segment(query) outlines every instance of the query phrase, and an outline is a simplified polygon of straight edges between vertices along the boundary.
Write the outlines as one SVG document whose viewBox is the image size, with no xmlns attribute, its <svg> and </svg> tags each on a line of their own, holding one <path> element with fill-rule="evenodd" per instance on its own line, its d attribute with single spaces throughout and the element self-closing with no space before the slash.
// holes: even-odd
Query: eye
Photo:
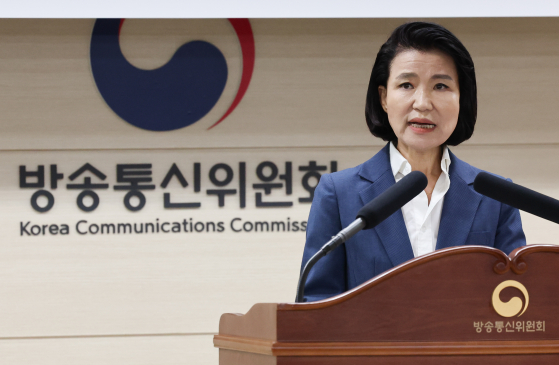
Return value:
<svg viewBox="0 0 559 365">
<path fill-rule="evenodd" d="M 413 85 L 411 83 L 407 82 L 400 84 L 399 87 L 405 89 L 412 89 L 413 87 Z"/>
<path fill-rule="evenodd" d="M 449 88 L 448 86 L 442 83 L 437 83 L 439 84 L 436 84 L 434 88 L 437 90 L 445 90 Z"/>
</svg>

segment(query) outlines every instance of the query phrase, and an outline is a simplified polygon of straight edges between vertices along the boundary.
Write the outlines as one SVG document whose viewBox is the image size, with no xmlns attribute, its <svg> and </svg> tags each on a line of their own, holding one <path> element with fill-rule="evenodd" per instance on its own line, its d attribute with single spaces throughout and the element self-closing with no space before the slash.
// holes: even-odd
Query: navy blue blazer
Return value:
<svg viewBox="0 0 559 365">
<path fill-rule="evenodd" d="M 451 184 L 444 198 L 436 249 L 462 245 L 483 245 L 497 248 L 508 254 L 514 249 L 526 244 L 518 210 L 477 193 L 473 188 L 474 179 L 481 170 L 469 165 L 450 153 L 451 163 L 449 172 Z M 321 300 L 336 295 L 353 288 L 381 273 L 414 257 L 401 209 L 374 228 L 360 232 L 319 261 L 310 272 L 305 287 L 305 298 L 309 301 Z M 389 160 L 389 144 L 368 161 L 356 167 L 330 174 L 324 174 L 315 190 L 307 228 L 307 238 L 303 255 L 303 265 L 327 242 L 342 229 L 354 221 L 358 210 L 395 183 Z"/>
</svg>

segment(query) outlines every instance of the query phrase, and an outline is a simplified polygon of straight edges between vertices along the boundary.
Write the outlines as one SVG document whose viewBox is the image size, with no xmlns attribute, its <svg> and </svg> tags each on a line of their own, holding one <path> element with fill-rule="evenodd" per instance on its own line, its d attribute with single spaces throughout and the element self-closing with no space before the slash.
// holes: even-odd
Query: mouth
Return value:
<svg viewBox="0 0 559 365">
<path fill-rule="evenodd" d="M 431 124 L 413 123 L 409 123 L 409 125 L 415 128 L 427 129 L 431 129 L 435 127 L 435 125 Z"/>
<path fill-rule="evenodd" d="M 424 118 L 414 118 L 408 122 L 408 125 L 414 128 L 420 129 L 423 130 L 431 130 L 437 126 L 431 122 L 431 120 Z"/>
</svg>

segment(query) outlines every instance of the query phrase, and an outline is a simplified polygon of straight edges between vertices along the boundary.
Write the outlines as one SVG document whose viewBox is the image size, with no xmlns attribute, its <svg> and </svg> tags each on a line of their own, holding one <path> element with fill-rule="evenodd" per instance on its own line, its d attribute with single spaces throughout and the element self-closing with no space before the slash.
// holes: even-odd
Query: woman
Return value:
<svg viewBox="0 0 559 365">
<path fill-rule="evenodd" d="M 466 48 L 450 31 L 439 25 L 421 22 L 413 22 L 398 27 L 379 51 L 371 75 L 366 104 L 366 120 L 372 134 L 389 142 L 381 151 L 362 165 L 322 177 L 316 189 L 309 217 L 303 264 L 330 238 L 353 221 L 358 210 L 411 171 L 419 170 L 429 178 L 427 188 L 409 203 L 373 229 L 360 232 L 318 262 L 310 272 L 305 288 L 306 301 L 320 300 L 346 291 L 399 264 L 437 249 L 460 245 L 484 245 L 497 248 L 507 253 L 526 244 L 518 210 L 476 193 L 473 189 L 473 181 L 480 170 L 460 160 L 449 151 L 447 145 L 455 146 L 470 138 L 473 132 L 477 114 L 476 85 L 474 64 Z"/>
</svg>

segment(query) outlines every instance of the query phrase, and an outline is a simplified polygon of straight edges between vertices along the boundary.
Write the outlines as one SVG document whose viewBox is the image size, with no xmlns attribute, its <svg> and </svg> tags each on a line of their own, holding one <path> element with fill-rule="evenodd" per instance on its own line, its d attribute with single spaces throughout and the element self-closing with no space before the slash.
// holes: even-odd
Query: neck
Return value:
<svg viewBox="0 0 559 365">
<path fill-rule="evenodd" d="M 429 150 L 424 151 L 420 151 L 412 149 L 402 143 L 398 143 L 396 147 L 402 155 L 410 164 L 413 171 L 420 171 L 424 173 L 430 181 L 433 178 L 438 179 L 442 171 L 441 168 L 441 163 L 443 147 L 439 146 Z"/>
</svg>

